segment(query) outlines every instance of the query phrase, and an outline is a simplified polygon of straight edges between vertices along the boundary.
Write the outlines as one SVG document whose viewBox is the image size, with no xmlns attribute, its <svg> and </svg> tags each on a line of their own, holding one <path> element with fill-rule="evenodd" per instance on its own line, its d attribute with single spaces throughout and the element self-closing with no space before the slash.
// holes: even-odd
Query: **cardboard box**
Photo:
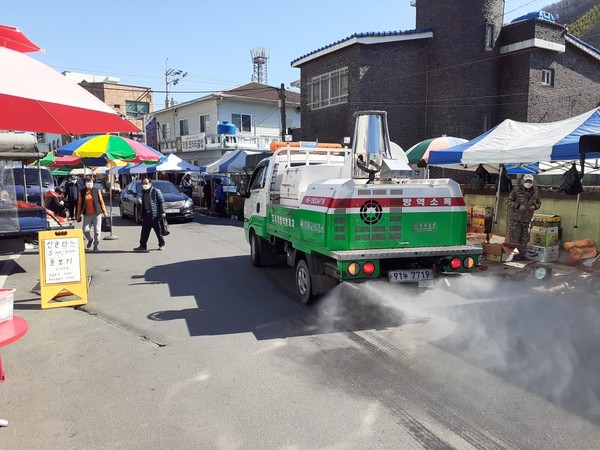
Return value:
<svg viewBox="0 0 600 450">
<path fill-rule="evenodd" d="M 9 320 L 13 320 L 14 297 L 14 293 L 17 289 L 0 289 L 0 323 Z"/>
<path fill-rule="evenodd" d="M 528 260 L 541 262 L 545 263 L 549 262 L 558 261 L 559 255 L 559 246 L 557 245 L 550 247 L 546 247 L 529 244 L 527 247 L 526 256 Z"/>
<path fill-rule="evenodd" d="M 548 247 L 552 247 L 558 244 L 559 236 L 559 227 L 548 227 L 532 226 L 530 234 L 530 243 L 537 246 Z"/>
<path fill-rule="evenodd" d="M 473 208 L 471 207 L 467 207 L 467 225 L 470 226 L 472 225 L 472 221 L 471 223 L 472 217 L 472 212 Z"/>
<path fill-rule="evenodd" d="M 534 214 L 532 220 L 532 226 L 543 227 L 556 227 L 560 228 L 561 224 L 561 218 L 559 215 L 545 214 Z"/>
<path fill-rule="evenodd" d="M 475 218 L 479 218 L 490 219 L 490 221 L 493 217 L 493 209 L 492 207 L 480 206 L 477 205 L 472 207 L 472 217 Z"/>
<path fill-rule="evenodd" d="M 518 251 L 512 248 L 499 243 L 483 243 L 482 245 L 484 252 L 486 260 L 498 262 L 507 262 L 512 260 L 514 254 L 518 254 Z"/>
</svg>

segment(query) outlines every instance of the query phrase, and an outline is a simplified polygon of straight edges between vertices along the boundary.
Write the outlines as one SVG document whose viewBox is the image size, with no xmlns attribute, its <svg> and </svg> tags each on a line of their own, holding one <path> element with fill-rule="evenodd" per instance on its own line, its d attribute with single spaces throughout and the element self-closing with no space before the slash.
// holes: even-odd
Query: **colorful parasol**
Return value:
<svg viewBox="0 0 600 450">
<path fill-rule="evenodd" d="M 444 150 L 469 141 L 465 139 L 447 136 L 442 136 L 435 138 L 427 139 L 416 144 L 406 151 L 406 155 L 408 158 L 409 164 L 415 164 L 421 167 L 427 166 L 429 157 L 429 152 L 432 150 Z"/>
<path fill-rule="evenodd" d="M 57 156 L 67 157 L 90 158 L 103 158 L 110 162 L 120 161 L 151 164 L 155 164 L 167 158 L 159 152 L 138 141 L 118 136 L 108 135 L 99 135 L 86 137 L 72 142 L 61 147 L 55 151 Z M 106 164 L 97 164 L 102 166 L 107 165 Z"/>
</svg>

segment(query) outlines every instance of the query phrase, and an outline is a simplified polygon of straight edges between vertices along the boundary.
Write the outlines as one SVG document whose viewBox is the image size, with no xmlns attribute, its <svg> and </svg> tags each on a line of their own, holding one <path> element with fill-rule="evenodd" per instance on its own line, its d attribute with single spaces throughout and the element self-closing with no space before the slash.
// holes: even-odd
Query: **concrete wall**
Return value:
<svg viewBox="0 0 600 450">
<path fill-rule="evenodd" d="M 546 214 L 555 214 L 561 216 L 562 242 L 577 239 L 591 239 L 600 244 L 600 207 L 599 194 L 584 192 L 581 196 L 577 224 L 577 228 L 575 228 L 577 206 L 576 201 L 577 197 L 553 192 L 546 195 L 542 192 L 542 208 L 535 213 Z M 464 194 L 466 206 L 482 205 L 495 208 L 496 199 L 494 193 L 484 194 Z M 501 194 L 497 217 L 497 224 L 494 224 L 494 230 L 505 234 L 508 230 L 507 217 L 506 194 Z"/>
</svg>

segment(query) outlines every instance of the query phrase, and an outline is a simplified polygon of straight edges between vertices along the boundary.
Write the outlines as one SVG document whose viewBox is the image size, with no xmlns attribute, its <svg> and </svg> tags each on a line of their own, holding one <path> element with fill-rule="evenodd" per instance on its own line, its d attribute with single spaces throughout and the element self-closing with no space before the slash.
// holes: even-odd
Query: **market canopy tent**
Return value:
<svg viewBox="0 0 600 450">
<path fill-rule="evenodd" d="M 187 162 L 172 153 L 166 157 L 164 162 L 156 165 L 150 166 L 143 164 L 130 168 L 128 173 L 136 174 L 140 174 L 158 172 L 201 172 L 200 167 Z"/>
<path fill-rule="evenodd" d="M 212 163 L 200 167 L 200 172 L 217 173 L 244 173 L 248 167 L 248 163 L 247 158 L 253 155 L 260 155 L 266 157 L 272 154 L 269 152 L 263 152 L 243 150 L 237 150 L 233 151 L 228 151 L 220 158 Z"/>
<path fill-rule="evenodd" d="M 519 122 L 508 119 L 482 135 L 463 144 L 444 150 L 432 150 L 429 155 L 429 165 L 445 167 L 449 165 L 476 166 L 480 164 L 488 165 L 536 163 L 544 163 L 556 161 L 579 161 L 579 139 L 582 135 L 600 133 L 600 107 L 580 115 L 560 121 L 545 123 L 529 123 Z M 587 154 L 588 159 L 600 158 L 600 151 Z"/>
</svg>

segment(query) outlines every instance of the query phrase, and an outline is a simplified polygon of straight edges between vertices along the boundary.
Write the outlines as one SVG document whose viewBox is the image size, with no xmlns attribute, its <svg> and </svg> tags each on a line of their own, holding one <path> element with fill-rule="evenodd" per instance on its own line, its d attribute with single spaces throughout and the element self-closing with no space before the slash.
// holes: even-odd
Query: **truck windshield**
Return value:
<svg viewBox="0 0 600 450">
<path fill-rule="evenodd" d="M 38 169 L 34 168 L 25 168 L 25 180 L 27 185 L 39 185 L 39 180 Z M 48 187 L 53 185 L 53 180 L 51 174 L 48 170 L 44 169 L 39 171 L 41 172 L 42 186 Z M 15 185 L 24 185 L 23 174 L 23 170 L 20 168 L 14 168 L 13 171 Z"/>
</svg>

